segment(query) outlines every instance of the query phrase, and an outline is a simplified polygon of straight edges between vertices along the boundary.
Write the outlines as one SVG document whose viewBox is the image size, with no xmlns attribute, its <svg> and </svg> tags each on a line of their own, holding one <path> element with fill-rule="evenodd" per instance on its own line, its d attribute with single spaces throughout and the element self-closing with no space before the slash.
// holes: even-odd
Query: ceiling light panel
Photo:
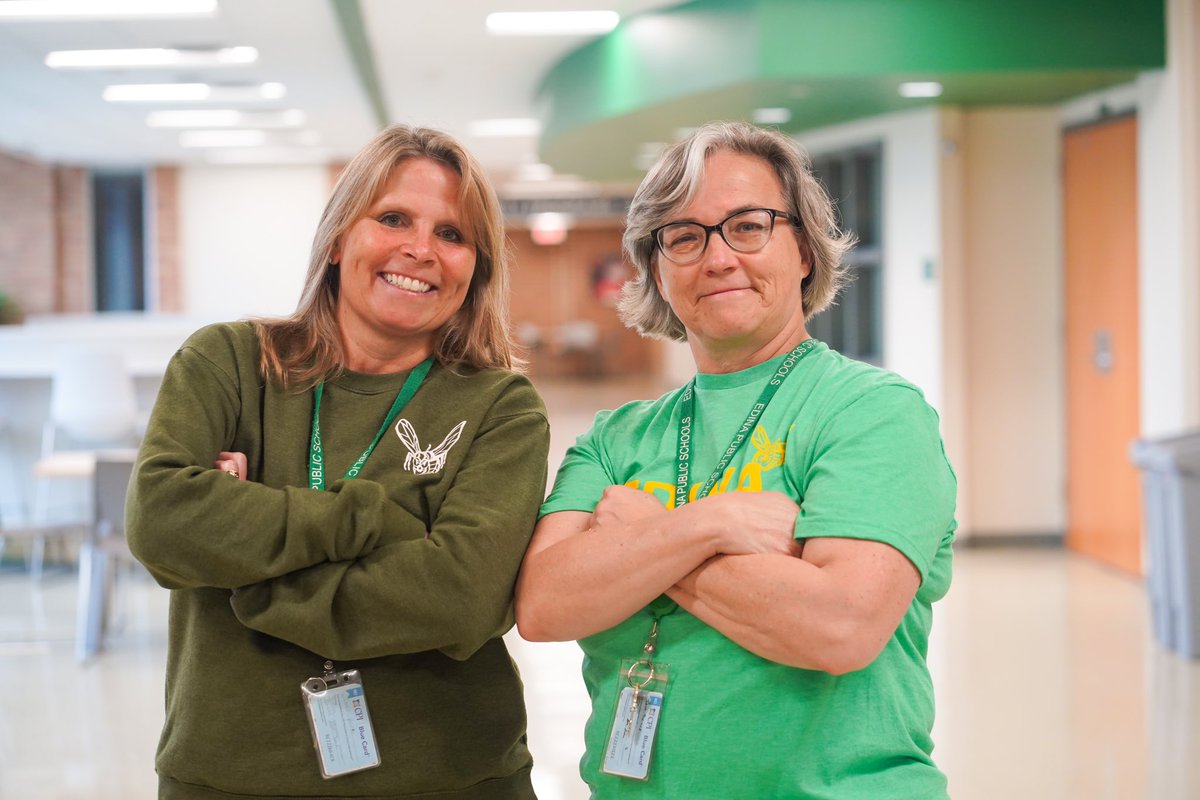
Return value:
<svg viewBox="0 0 1200 800">
<path fill-rule="evenodd" d="M 504 12 L 490 13 L 486 19 L 487 31 L 497 35 L 589 35 L 606 33 L 614 29 L 620 21 L 620 16 L 616 11 L 603 10 L 597 11 Z"/>
<path fill-rule="evenodd" d="M 472 121 L 468 125 L 468 134 L 477 137 L 501 137 L 536 136 L 541 133 L 541 124 L 539 120 L 531 118 L 495 118 Z"/>
<path fill-rule="evenodd" d="M 267 140 L 266 132 L 259 130 L 206 130 L 204 131 L 187 131 L 180 134 L 180 146 L 187 148 L 230 147 L 255 147 L 265 144 Z"/>
<path fill-rule="evenodd" d="M 163 102 L 200 101 L 209 99 L 212 93 L 212 87 L 203 83 L 179 83 L 175 84 L 130 84 L 110 85 L 103 90 L 103 99 L 109 102 Z"/>
<path fill-rule="evenodd" d="M 233 109 L 188 109 L 186 110 L 167 110 L 150 112 L 147 116 L 146 122 L 149 127 L 158 128 L 224 128 L 243 127 L 266 128 L 293 128 L 304 124 L 307 116 L 298 109 L 282 111 L 241 111 Z"/>
<path fill-rule="evenodd" d="M 252 47 L 232 47 L 216 49 L 178 49 L 156 48 L 92 50 L 56 51 L 49 53 L 44 60 L 47 66 L 58 69 L 147 68 L 164 67 L 176 67 L 197 68 L 247 65 L 257 61 L 259 51 Z"/>
<path fill-rule="evenodd" d="M 920 82 L 907 82 L 899 84 L 898 91 L 901 96 L 907 98 L 932 98 L 940 96 L 943 91 L 943 87 L 941 83 L 933 81 L 924 81 Z"/>
<path fill-rule="evenodd" d="M 217 0 L 4 0 L 0 5 L 0 21 L 92 20 L 190 16 L 211 17 L 217 12 Z"/>
<path fill-rule="evenodd" d="M 286 95 L 286 88 L 281 83 L 269 83 L 239 86 L 220 85 L 216 86 L 202 83 L 182 83 L 178 84 L 130 84 L 110 85 L 104 89 L 103 98 L 110 102 L 203 102 L 226 103 L 252 103 L 278 99 Z"/>
</svg>

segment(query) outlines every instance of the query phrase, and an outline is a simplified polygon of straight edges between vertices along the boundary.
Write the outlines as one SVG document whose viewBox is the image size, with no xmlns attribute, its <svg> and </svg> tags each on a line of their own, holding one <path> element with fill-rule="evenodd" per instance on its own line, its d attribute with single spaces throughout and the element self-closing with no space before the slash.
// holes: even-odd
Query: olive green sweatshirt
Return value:
<svg viewBox="0 0 1200 800">
<path fill-rule="evenodd" d="M 527 379 L 505 371 L 436 365 L 382 437 L 357 478 L 341 477 L 375 437 L 406 376 L 348 373 L 326 385 L 319 412 L 327 491 L 308 489 L 313 392 L 289 393 L 264 380 L 258 367 L 259 345 L 250 323 L 204 327 L 185 343 L 168 366 L 140 453 L 129 495 L 127 529 L 131 549 L 161 584 L 171 590 L 165 723 L 156 760 L 162 798 L 531 798 L 522 684 L 500 636 L 513 624 L 512 599 L 515 580 L 545 489 L 548 428 L 544 405 Z M 308 678 L 321 675 L 327 658 L 339 669 L 360 669 L 382 766 L 328 780 L 322 780 L 299 687 Z M 241 451 L 249 457 L 248 482 L 211 468 L 220 451 Z"/>
</svg>

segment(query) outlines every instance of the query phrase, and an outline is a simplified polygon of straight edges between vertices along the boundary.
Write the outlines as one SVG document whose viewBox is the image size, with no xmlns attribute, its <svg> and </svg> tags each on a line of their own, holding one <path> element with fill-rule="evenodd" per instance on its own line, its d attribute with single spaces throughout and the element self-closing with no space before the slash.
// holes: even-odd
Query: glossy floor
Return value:
<svg viewBox="0 0 1200 800">
<path fill-rule="evenodd" d="M 1200 661 L 1190 662 L 1156 647 L 1151 638 L 1146 595 L 1141 581 L 1056 549 L 964 549 L 956 554 L 956 576 L 949 596 L 937 606 L 929 661 L 937 692 L 936 759 L 948 775 L 955 800 L 1183 800 L 1200 796 Z M 122 579 L 119 595 L 119 625 L 105 653 L 85 667 L 73 657 L 75 576 L 67 570 L 50 571 L 38 586 L 22 571 L 9 567 L 0 572 L 0 798 L 7 800 L 150 800 L 157 792 L 152 759 L 162 717 L 166 592 L 136 573 Z M 587 705 L 579 674 L 580 653 L 574 644 L 528 644 L 509 634 L 510 645 L 525 677 L 536 785 L 542 800 L 573 800 L 587 796 L 576 772 Z M 576 433 L 590 422 L 592 411 L 647 391 L 644 387 L 548 386 L 544 388 L 555 427 L 552 460 L 555 464 Z"/>
</svg>

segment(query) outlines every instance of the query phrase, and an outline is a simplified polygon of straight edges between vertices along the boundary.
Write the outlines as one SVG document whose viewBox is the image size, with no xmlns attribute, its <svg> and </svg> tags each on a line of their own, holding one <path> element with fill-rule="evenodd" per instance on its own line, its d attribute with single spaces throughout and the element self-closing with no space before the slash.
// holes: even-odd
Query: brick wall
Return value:
<svg viewBox="0 0 1200 800">
<path fill-rule="evenodd" d="M 80 167 L 59 166 L 54 168 L 55 189 L 56 299 L 54 311 L 78 313 L 91 311 L 95 306 L 93 273 L 90 177 L 88 171 Z"/>
<path fill-rule="evenodd" d="M 55 205 L 55 180 L 53 167 L 0 152 L 0 290 L 14 299 L 26 314 L 54 312 L 57 302 L 57 261 Z"/>
<path fill-rule="evenodd" d="M 157 167 L 151 170 L 149 191 L 151 200 L 149 221 L 154 237 L 154 245 L 151 249 L 147 266 L 150 272 L 157 275 L 157 296 L 150 299 L 150 310 L 161 312 L 181 312 L 184 308 L 184 291 L 182 269 L 179 202 L 179 170 L 175 167 Z"/>
</svg>

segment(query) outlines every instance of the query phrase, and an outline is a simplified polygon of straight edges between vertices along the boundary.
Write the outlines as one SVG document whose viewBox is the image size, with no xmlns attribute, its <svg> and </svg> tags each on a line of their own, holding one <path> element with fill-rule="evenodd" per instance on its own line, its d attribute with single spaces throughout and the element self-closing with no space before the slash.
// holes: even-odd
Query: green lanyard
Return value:
<svg viewBox="0 0 1200 800">
<path fill-rule="evenodd" d="M 707 496 L 722 475 L 727 466 L 743 445 L 749 433 L 763 414 L 772 399 L 797 362 L 815 348 L 817 340 L 809 338 L 797 345 L 780 364 L 772 378 L 766 385 L 719 461 L 714 471 L 697 494 L 697 499 Z M 688 502 L 691 442 L 695 403 L 694 395 L 695 377 L 686 387 L 682 400 L 682 410 L 679 431 L 677 465 L 676 496 L 675 509 L 680 508 Z"/>
<path fill-rule="evenodd" d="M 433 360 L 431 356 L 411 371 L 394 401 L 382 425 L 373 440 L 346 473 L 345 478 L 350 479 L 357 477 L 369 457 L 391 424 L 416 392 L 432 366 Z M 325 490 L 324 470 L 325 457 L 320 432 L 319 412 L 323 393 L 323 382 L 314 389 L 314 406 L 311 430 L 309 472 L 311 489 Z"/>
<path fill-rule="evenodd" d="M 697 494 L 696 500 L 707 496 L 724 472 L 727 466 L 742 447 L 749 433 L 760 419 L 774 396 L 792 371 L 796 363 L 816 347 L 817 340 L 809 338 L 797 345 L 782 361 L 771 379 L 765 386 L 722 456 L 713 472 Z M 687 386 L 681 399 L 682 405 L 678 440 L 677 473 L 675 493 L 675 509 L 681 508 L 689 502 L 688 495 L 692 431 L 695 421 L 695 399 L 694 395 L 695 377 Z M 663 594 L 649 605 L 649 613 L 657 620 L 675 611 L 678 605 Z"/>
</svg>

